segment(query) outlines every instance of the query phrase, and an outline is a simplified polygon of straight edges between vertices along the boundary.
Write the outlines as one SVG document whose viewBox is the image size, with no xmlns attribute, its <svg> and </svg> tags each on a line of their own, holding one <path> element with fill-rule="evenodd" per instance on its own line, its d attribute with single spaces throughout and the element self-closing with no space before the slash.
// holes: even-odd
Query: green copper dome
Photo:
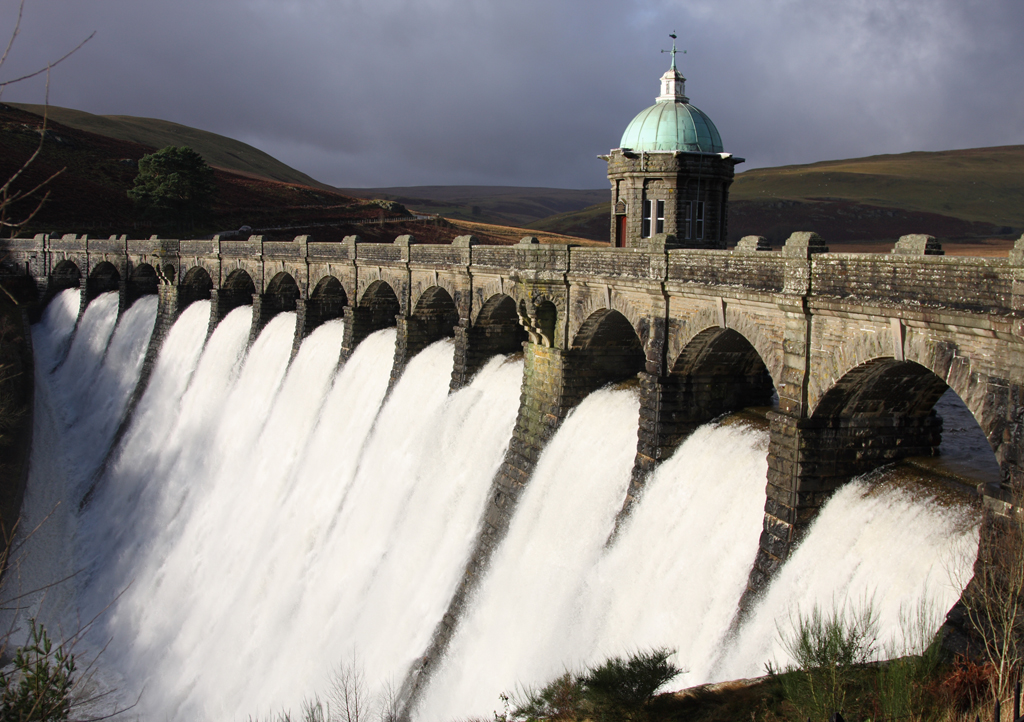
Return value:
<svg viewBox="0 0 1024 722">
<path fill-rule="evenodd" d="M 689 103 L 660 99 L 656 104 L 639 113 L 625 129 L 619 147 L 638 151 L 675 151 L 717 153 L 723 152 L 723 145 L 718 131 L 708 116 Z"/>
<path fill-rule="evenodd" d="M 708 116 L 690 104 L 685 94 L 685 79 L 676 67 L 675 56 L 677 52 L 673 41 L 671 68 L 661 77 L 661 92 L 654 105 L 639 113 L 627 127 L 618 147 L 635 151 L 673 151 L 715 153 L 723 153 L 723 146 L 720 135 Z"/>
</svg>

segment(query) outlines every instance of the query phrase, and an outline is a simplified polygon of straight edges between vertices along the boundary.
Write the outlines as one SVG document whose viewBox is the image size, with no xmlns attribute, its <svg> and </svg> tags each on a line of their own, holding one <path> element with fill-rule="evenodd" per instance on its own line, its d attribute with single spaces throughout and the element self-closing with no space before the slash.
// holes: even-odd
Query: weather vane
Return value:
<svg viewBox="0 0 1024 722">
<path fill-rule="evenodd" d="M 677 36 L 675 31 L 669 35 L 673 40 L 673 45 L 671 50 L 661 50 L 661 53 L 665 53 L 668 52 L 672 54 L 672 59 L 671 68 L 676 70 L 676 61 L 675 57 L 677 52 L 681 52 L 686 55 L 686 50 L 681 51 L 677 51 L 676 46 L 676 40 Z"/>
</svg>

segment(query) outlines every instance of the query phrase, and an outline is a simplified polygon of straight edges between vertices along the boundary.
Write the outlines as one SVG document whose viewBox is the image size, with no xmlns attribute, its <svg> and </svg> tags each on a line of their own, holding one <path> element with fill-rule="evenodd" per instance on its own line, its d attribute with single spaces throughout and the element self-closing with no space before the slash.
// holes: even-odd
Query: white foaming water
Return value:
<svg viewBox="0 0 1024 722">
<path fill-rule="evenodd" d="M 56 297 L 32 335 L 37 359 L 36 438 L 24 516 L 33 526 L 63 502 L 32 539 L 21 582 L 38 585 L 85 570 L 30 606 L 51 631 L 100 616 L 79 655 L 105 646 L 97 688 L 114 690 L 121 706 L 145 689 L 138 711 L 146 719 L 240 719 L 298 705 L 302 698 L 327 690 L 331 668 L 355 657 L 371 691 L 383 683 L 397 684 L 427 644 L 460 579 L 515 420 L 523 363 L 494 359 L 459 393 L 447 395 L 453 345 L 441 341 L 415 357 L 384 404 L 395 343 L 394 329 L 372 334 L 336 372 L 343 324 L 332 321 L 313 332 L 289 365 L 294 314 L 278 315 L 246 354 L 252 308 L 235 309 L 206 341 L 209 302 L 190 305 L 171 331 L 128 430 L 83 512 L 76 507 L 110 443 L 135 382 L 151 329 L 156 299 L 141 299 L 115 325 L 116 296 L 104 296 L 91 303 L 70 343 L 80 296 L 75 290 Z M 543 683 L 570 666 L 589 664 L 642 647 L 674 647 L 678 664 L 691 670 L 675 686 L 760 673 L 766 660 L 784 661 L 776 644 L 776 621 L 833 600 L 873 595 L 888 635 L 902 605 L 925 596 L 944 612 L 959 591 L 947 582 L 946 558 L 968 568 L 978 539 L 973 519 L 928 497 L 862 479 L 837 493 L 734 641 L 725 638 L 757 547 L 764 501 L 766 433 L 736 424 L 700 428 L 652 477 L 637 507 L 611 547 L 604 546 L 625 495 L 636 446 L 637 398 L 631 391 L 601 390 L 584 401 L 552 439 L 520 501 L 511 526 L 416 712 L 423 722 L 490 713 L 517 683 Z"/>
<path fill-rule="evenodd" d="M 325 690 L 329 670 L 355 654 L 372 690 L 384 681 L 399 685 L 410 664 L 426 647 L 467 563 L 493 475 L 500 463 L 517 414 L 522 363 L 493 358 L 467 388 L 448 396 L 453 344 L 441 341 L 415 357 L 383 407 L 395 342 L 394 329 L 368 337 L 336 374 L 344 324 L 331 321 L 310 334 L 289 366 L 295 314 L 275 316 L 246 355 L 251 308 L 238 308 L 222 321 L 204 348 L 209 302 L 190 305 L 171 331 L 129 428 L 83 512 L 61 515 L 63 557 L 52 547 L 40 567 L 86 571 L 60 589 L 54 613 L 40 617 L 51 629 L 97 616 L 99 620 L 75 653 L 88 660 L 104 645 L 94 689 L 115 691 L 107 706 L 127 705 L 144 689 L 136 714 L 157 719 L 232 719 L 298 706 L 303 697 Z M 82 414 L 92 400 L 103 414 L 120 417 L 101 397 L 134 383 L 138 370 L 107 380 L 95 355 L 95 336 L 110 332 L 115 303 L 91 303 L 60 372 L 75 368 L 84 391 L 74 398 L 45 399 L 62 415 Z M 87 427 L 57 424 L 41 449 L 68 447 L 63 463 L 33 470 L 33 487 L 53 489 L 72 461 L 110 423 Z M 73 328 L 70 299 L 59 298 L 36 329 L 40 364 L 50 364 Z M 112 369 L 126 358 L 120 327 L 104 353 Z M 125 315 L 121 325 L 144 353 L 149 334 Z"/>
<path fill-rule="evenodd" d="M 635 454 L 638 401 L 634 392 L 604 389 L 588 396 L 568 417 L 541 456 L 532 479 L 524 491 L 506 539 L 495 554 L 487 574 L 460 625 L 441 669 L 436 673 L 416 714 L 419 720 L 439 720 L 478 714 L 490 715 L 502 691 L 513 688 L 518 680 L 529 685 L 546 681 L 579 661 L 580 653 L 568 638 L 586 592 L 589 572 L 599 560 L 626 491 Z"/>
<path fill-rule="evenodd" d="M 763 515 L 767 432 L 745 426 L 709 424 L 697 430 L 652 476 L 636 509 L 610 548 L 601 548 L 628 479 L 635 441 L 613 432 L 635 424 L 635 410 L 616 413 L 595 403 L 608 391 L 590 397 L 559 430 L 538 464 L 504 543 L 415 715 L 420 721 L 489 715 L 499 706 L 499 693 L 546 683 L 563 672 L 640 649 L 664 647 L 677 651 L 673 661 L 688 671 L 670 683 L 673 688 L 763 674 L 766 661 L 787 662 L 778 645 L 778 623 L 817 606 L 830 610 L 833 600 L 873 598 L 878 612 L 882 640 L 899 636 L 900 610 L 913 611 L 923 598 L 938 610 L 935 627 L 960 593 L 950 579 L 967 580 L 977 547 L 976 519 L 962 508 L 938 507 L 930 496 L 857 479 L 834 496 L 735 641 L 727 636 L 757 550 Z"/>
<path fill-rule="evenodd" d="M 76 330 L 71 312 L 77 305 L 78 291 L 64 291 L 47 310 L 40 334 L 33 334 L 36 357 L 36 379 L 32 459 L 19 530 L 21 548 L 12 563 L 12 572 L 4 582 L 8 599 L 13 589 L 20 593 L 40 591 L 18 601 L 28 617 L 50 618 L 53 628 L 76 628 L 77 617 L 67 615 L 72 584 L 49 586 L 81 571 L 66 550 L 73 547 L 74 527 L 71 513 L 87 490 L 93 474 L 106 455 L 140 372 L 156 312 L 155 299 L 142 299 L 125 312 L 118 324 L 116 292 L 102 295 L 89 305 Z M 66 361 L 51 373 L 58 360 L 45 353 L 62 354 L 73 331 L 74 336 Z"/>
<path fill-rule="evenodd" d="M 823 508 L 804 540 L 780 571 L 739 636 L 709 676 L 719 680 L 763 675 L 765 662 L 772 661 L 777 667 L 793 662 L 779 641 L 780 633 L 790 635 L 797 616 L 809 616 L 815 604 L 826 614 L 834 610 L 856 614 L 870 604 L 878 615 L 880 642 L 903 642 L 900 626 L 900 613 L 914 613 L 923 599 L 929 607 L 936 628 L 956 601 L 971 573 L 978 546 L 977 520 L 962 508 L 944 506 L 929 494 L 890 487 L 875 487 L 870 478 L 861 477 L 840 488 Z"/>
</svg>

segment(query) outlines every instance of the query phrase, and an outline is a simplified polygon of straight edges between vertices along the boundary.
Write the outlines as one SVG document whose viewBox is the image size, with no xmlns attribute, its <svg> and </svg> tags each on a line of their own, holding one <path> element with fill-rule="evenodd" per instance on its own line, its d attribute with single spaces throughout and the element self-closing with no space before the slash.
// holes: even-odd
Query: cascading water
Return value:
<svg viewBox="0 0 1024 722">
<path fill-rule="evenodd" d="M 85 659 L 101 650 L 95 688 L 116 690 L 106 707 L 127 706 L 143 691 L 137 714 L 146 719 L 240 719 L 289 707 L 330 687 L 329 671 L 341 662 L 356 665 L 370 687 L 397 684 L 429 643 L 464 570 L 518 409 L 522 362 L 493 358 L 466 389 L 448 395 L 453 345 L 441 341 L 415 356 L 385 402 L 395 338 L 393 329 L 374 333 L 338 368 L 343 323 L 330 321 L 312 333 L 289 364 L 295 314 L 276 315 L 247 352 L 251 308 L 233 310 L 206 341 L 209 302 L 192 303 L 171 330 L 130 425 L 100 478 L 96 478 L 139 373 L 155 314 L 155 298 L 141 299 L 117 320 L 114 294 L 93 300 L 75 330 L 79 293 L 67 292 L 55 298 L 32 333 L 37 365 L 36 436 L 23 530 L 44 521 L 26 545 L 17 568 L 25 590 L 79 574 L 28 601 L 28 611 L 67 634 L 97 618 L 77 650 Z M 589 396 L 567 419 L 544 451 L 510 526 L 414 713 L 423 722 L 491 714 L 502 691 L 546 681 L 563 670 L 643 647 L 670 646 L 688 672 L 675 686 L 761 673 L 766 660 L 783 661 L 775 622 L 813 605 L 872 596 L 890 634 L 901 607 L 927 596 L 943 612 L 959 592 L 948 576 L 962 576 L 978 541 L 974 517 L 920 489 L 879 482 L 878 475 L 850 484 L 835 495 L 733 640 L 727 635 L 758 544 L 764 501 L 766 431 L 743 423 L 709 424 L 695 432 L 651 477 L 639 504 L 611 544 L 606 545 L 625 493 L 635 452 L 638 402 L 634 391 L 605 389 Z"/>
<path fill-rule="evenodd" d="M 111 442 L 138 377 L 155 318 L 156 298 L 144 299 L 124 314 L 116 330 L 118 299 L 116 292 L 102 295 L 89 305 L 75 331 L 79 294 L 66 290 L 48 306 L 42 333 L 34 334 L 37 377 L 31 466 L 33 476 L 27 487 L 18 531 L 22 541 L 4 585 L 7 598 L 44 589 L 21 600 L 27 617 L 49 618 L 62 628 L 77 628 L 75 616 L 68 617 L 72 584 L 48 586 L 82 571 L 65 552 L 75 540 L 72 510 L 86 491 Z"/>
<path fill-rule="evenodd" d="M 499 694 L 545 683 L 565 671 L 638 649 L 664 647 L 676 650 L 675 661 L 687 671 L 673 682 L 673 688 L 763 674 L 765 662 L 789 663 L 777 637 L 787 621 L 817 605 L 824 609 L 870 600 L 879 614 L 883 640 L 898 635 L 901 611 L 914 612 L 923 599 L 936 611 L 935 629 L 969 577 L 977 542 L 976 519 L 962 507 L 936 505 L 934 495 L 857 480 L 836 493 L 734 641 L 727 636 L 756 551 L 763 513 L 767 439 L 765 431 L 742 425 L 706 425 L 693 434 L 653 475 L 637 508 L 610 548 L 601 549 L 628 479 L 629 463 L 615 457 L 615 430 L 635 426 L 635 409 L 620 408 L 618 416 L 600 405 L 601 391 L 581 404 L 545 450 L 505 542 L 416 714 L 418 720 L 451 719 L 468 715 L 489 716 L 498 704 Z M 616 489 L 605 500 L 594 498 L 610 488 Z"/>
<path fill-rule="evenodd" d="M 62 614 L 41 617 L 47 625 L 73 629 L 74 620 L 99 619 L 76 652 L 86 655 L 103 647 L 96 688 L 116 690 L 116 705 L 126 706 L 145 688 L 139 708 L 143 717 L 231 719 L 298 705 L 302 698 L 324 689 L 331 666 L 355 655 L 368 680 L 400 683 L 410 664 L 424 650 L 468 559 L 487 494 L 515 420 L 523 364 L 494 358 L 465 390 L 448 395 L 453 349 L 451 342 L 436 343 L 414 358 L 384 405 L 395 339 L 394 330 L 372 334 L 337 373 L 343 323 L 330 321 L 311 334 L 289 366 L 295 314 L 275 316 L 246 354 L 251 309 L 237 308 L 220 323 L 204 348 L 209 302 L 190 305 L 172 329 L 128 430 L 82 513 L 63 516 L 64 549 L 75 548 L 75 557 L 61 559 L 64 570 L 85 570 L 62 589 Z M 89 444 L 98 449 L 85 472 L 97 469 L 107 449 L 93 432 L 73 424 L 49 446 L 68 448 L 64 463 L 32 469 L 31 487 L 51 489 L 75 508 L 84 490 L 64 481 L 69 463 Z M 88 364 L 96 362 L 78 346 L 113 328 L 117 296 L 91 304 L 62 370 L 74 363 L 82 388 L 90 390 Z M 51 367 L 74 323 L 69 304 L 57 299 L 35 332 L 39 368 Z M 151 328 L 155 303 L 136 304 L 122 319 L 106 356 L 114 364 L 121 335 L 134 338 L 144 354 L 147 337 L 131 321 L 131 314 L 147 314 Z M 84 413 L 99 394 L 110 390 L 97 386 L 84 395 L 55 399 L 45 393 L 38 397 L 65 415 Z M 57 389 L 57 380 L 44 375 L 39 386 Z M 138 364 L 124 379 L 130 395 Z"/>
</svg>

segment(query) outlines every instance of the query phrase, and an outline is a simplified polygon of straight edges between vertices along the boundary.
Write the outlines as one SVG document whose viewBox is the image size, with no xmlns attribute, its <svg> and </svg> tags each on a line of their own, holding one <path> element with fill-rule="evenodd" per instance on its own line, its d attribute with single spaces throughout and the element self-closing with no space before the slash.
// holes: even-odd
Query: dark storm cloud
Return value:
<svg viewBox="0 0 1024 722">
<path fill-rule="evenodd" d="M 178 0 L 174 3 L 133 0 L 28 0 L 22 32 L 3 74 L 8 77 L 57 57 L 95 29 L 98 34 L 83 50 L 52 73 L 50 102 L 96 113 L 150 116 L 176 121 L 244 140 L 321 180 L 343 186 L 471 183 L 603 187 L 604 165 L 594 157 L 617 145 L 624 126 L 658 93 L 658 77 L 667 67 L 668 31 L 677 30 L 687 54 L 679 58 L 692 102 L 713 117 L 729 151 L 747 158 L 749 167 L 882 153 L 1024 143 L 1024 53 L 1019 38 L 1024 30 L 1024 0 L 707 0 L 638 2 L 631 0 L 367 0 Z M 7 90 L 5 100 L 40 102 L 43 90 L 37 82 Z M 10 28 L 16 4 L 0 0 L 0 22 Z"/>
</svg>

